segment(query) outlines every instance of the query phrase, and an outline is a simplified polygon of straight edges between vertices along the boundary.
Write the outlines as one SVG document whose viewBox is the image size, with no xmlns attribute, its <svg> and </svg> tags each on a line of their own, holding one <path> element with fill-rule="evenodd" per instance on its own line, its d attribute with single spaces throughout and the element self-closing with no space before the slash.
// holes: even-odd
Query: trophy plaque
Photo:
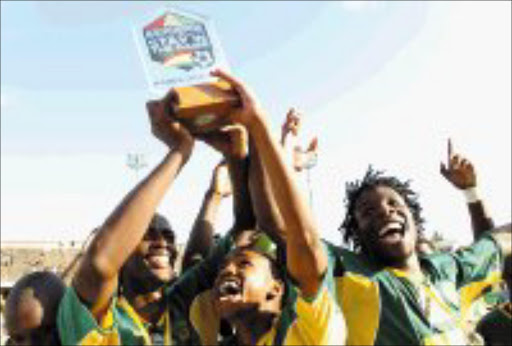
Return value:
<svg viewBox="0 0 512 346">
<path fill-rule="evenodd" d="M 135 36 L 150 91 L 155 96 L 163 98 L 168 112 L 171 116 L 184 124 L 194 134 L 198 134 L 212 131 L 228 123 L 226 116 L 232 108 L 239 105 L 239 99 L 235 91 L 225 82 L 217 81 L 210 76 L 210 72 L 217 68 L 228 69 L 222 49 L 210 20 L 205 17 L 173 8 L 167 8 L 158 14 L 146 20 L 143 25 L 135 28 Z"/>
</svg>

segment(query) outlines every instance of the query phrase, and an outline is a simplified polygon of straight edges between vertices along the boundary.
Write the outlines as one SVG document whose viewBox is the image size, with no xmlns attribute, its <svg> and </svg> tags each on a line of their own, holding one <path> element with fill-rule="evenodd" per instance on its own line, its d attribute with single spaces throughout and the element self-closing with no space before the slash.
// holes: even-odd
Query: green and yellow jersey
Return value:
<svg viewBox="0 0 512 346">
<path fill-rule="evenodd" d="M 471 305 L 465 317 L 468 327 L 473 328 L 473 330 L 481 319 L 495 308 L 504 303 L 508 301 L 507 297 L 507 293 L 504 280 L 495 284 L 489 286 L 484 289 Z"/>
<path fill-rule="evenodd" d="M 84 345 L 154 345 L 162 343 L 168 345 L 215 345 L 219 343 L 220 318 L 214 306 L 214 295 L 212 289 L 218 272 L 226 256 L 234 246 L 231 237 L 226 237 L 221 240 L 207 259 L 184 273 L 179 280 L 166 290 L 167 309 L 162 318 L 159 330 L 156 334 L 144 322 L 125 299 L 114 297 L 108 312 L 99 324 L 77 295 L 73 288 L 69 288 L 59 308 L 58 321 L 59 330 L 63 344 Z M 309 299 L 301 296 L 290 280 L 286 280 L 287 291 L 282 313 L 276 325 L 260 339 L 259 345 L 281 345 L 314 344 L 318 345 L 343 344 L 346 336 L 345 323 L 336 299 L 334 278 L 333 273 L 337 259 L 331 252 L 329 257 L 328 269 L 321 287 L 316 297 Z"/>
<path fill-rule="evenodd" d="M 465 328 L 464 320 L 475 298 L 479 296 L 482 290 L 500 280 L 502 257 L 501 251 L 491 236 L 485 236 L 471 246 L 454 253 L 437 253 L 420 259 L 423 275 L 416 277 L 411 277 L 396 269 L 379 267 L 364 257 L 347 250 L 330 247 L 330 251 L 336 253 L 339 259 L 338 268 L 335 272 L 337 299 L 342 309 L 348 328 L 347 345 L 391 345 L 402 344 L 419 345 L 468 344 L 478 341 L 476 336 Z"/>
<path fill-rule="evenodd" d="M 328 258 L 328 268 L 318 292 L 315 297 L 304 297 L 288 277 L 286 281 L 286 292 L 283 299 L 281 314 L 271 329 L 261 337 L 256 344 L 261 346 L 280 345 L 345 345 L 346 333 L 345 320 L 336 299 L 333 271 L 337 260 L 333 252 L 327 251 L 327 247 L 325 247 Z M 235 337 L 233 336 L 220 342 L 222 346 L 236 345 Z"/>
<path fill-rule="evenodd" d="M 185 273 L 176 288 L 166 287 L 164 295 L 168 305 L 159 322 L 154 326 L 147 323 L 140 317 L 124 297 L 113 296 L 110 306 L 102 320 L 98 322 L 78 296 L 76 291 L 69 286 L 59 306 L 57 321 L 62 344 L 67 345 L 193 345 L 199 343 L 201 334 L 205 341 L 217 341 L 212 331 L 217 332 L 215 325 L 207 325 L 212 321 L 216 323 L 220 319 L 210 315 L 215 313 L 210 299 L 206 299 L 208 289 L 212 287 L 219 266 L 232 245 L 231 238 L 225 238 L 215 249 L 214 253 L 204 262 Z M 188 316 L 193 316 L 192 323 L 189 323 Z"/>
<path fill-rule="evenodd" d="M 171 326 L 166 314 L 162 315 L 162 319 L 159 323 L 161 332 L 158 334 L 149 335 L 147 326 L 127 301 L 123 298 L 113 297 L 111 304 L 109 308 L 100 322 L 97 321 L 88 308 L 80 299 L 73 287 L 68 287 L 66 292 L 60 304 L 57 320 L 60 338 L 63 345 L 143 345 L 170 344 Z"/>
<path fill-rule="evenodd" d="M 318 293 L 313 299 L 309 299 L 297 294 L 292 298 L 293 300 L 284 305 L 282 313 L 277 324 L 258 341 L 257 345 L 267 346 L 274 345 L 341 345 L 345 343 L 346 335 L 346 330 L 344 318 L 334 296 L 326 286 L 323 286 Z"/>
</svg>

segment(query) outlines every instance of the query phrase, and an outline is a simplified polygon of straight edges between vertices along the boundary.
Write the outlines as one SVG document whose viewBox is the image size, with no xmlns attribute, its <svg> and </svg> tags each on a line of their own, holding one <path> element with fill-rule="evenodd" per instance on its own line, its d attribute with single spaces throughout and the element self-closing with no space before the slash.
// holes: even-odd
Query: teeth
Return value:
<svg viewBox="0 0 512 346">
<path fill-rule="evenodd" d="M 402 223 L 397 221 L 393 221 L 388 223 L 380 230 L 379 234 L 382 236 L 385 235 L 390 232 L 393 231 L 397 230 L 402 231 L 404 227 Z"/>
<path fill-rule="evenodd" d="M 219 287 L 219 293 L 222 295 L 227 295 L 236 294 L 240 292 L 240 287 L 238 282 L 234 280 L 227 280 L 222 283 Z"/>
<path fill-rule="evenodd" d="M 156 256 L 151 256 L 148 258 L 150 262 L 157 266 L 161 267 L 168 266 L 169 264 L 169 257 L 165 255 L 160 255 Z"/>
</svg>

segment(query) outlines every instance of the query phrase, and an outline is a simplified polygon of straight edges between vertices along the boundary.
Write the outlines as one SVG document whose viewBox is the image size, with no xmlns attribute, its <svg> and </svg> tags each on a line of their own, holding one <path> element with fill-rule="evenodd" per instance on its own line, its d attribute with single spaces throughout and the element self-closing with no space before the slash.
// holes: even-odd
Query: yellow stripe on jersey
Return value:
<svg viewBox="0 0 512 346">
<path fill-rule="evenodd" d="M 380 321 L 380 295 L 378 283 L 374 282 L 363 276 L 348 272 L 345 272 L 344 276 L 336 278 L 336 283 L 338 295 L 337 300 L 341 304 L 348 329 L 347 345 L 373 345 L 376 337 Z"/>
<path fill-rule="evenodd" d="M 211 289 L 203 292 L 194 299 L 189 310 L 190 321 L 196 331 L 200 337 L 202 345 L 214 345 L 218 344 L 217 339 L 217 335 L 220 328 L 220 317 L 214 304 L 213 292 Z"/>
<path fill-rule="evenodd" d="M 99 346 L 114 345 L 120 345 L 121 343 L 117 330 L 109 331 L 111 332 L 101 333 L 96 330 L 93 330 L 87 334 L 83 339 L 78 342 L 78 345 L 95 345 Z"/>
<path fill-rule="evenodd" d="M 461 309 L 461 316 L 465 317 L 474 302 L 482 293 L 486 288 L 501 281 L 501 272 L 495 271 L 489 274 L 484 280 L 480 281 L 476 281 L 464 286 L 460 289 Z"/>
<path fill-rule="evenodd" d="M 105 331 L 100 333 L 99 331 L 93 330 L 86 335 L 83 339 L 79 341 L 78 345 L 109 345 L 120 344 L 120 340 L 119 335 L 117 329 L 110 330 L 113 326 L 113 314 L 112 309 L 109 309 L 101 320 L 99 326 Z"/>
<path fill-rule="evenodd" d="M 345 344 L 346 336 L 346 325 L 341 311 L 335 299 L 331 295 L 326 285 L 321 287 L 320 294 L 311 302 L 300 296 L 296 299 L 296 312 L 297 316 L 295 320 L 288 330 L 284 341 L 284 345 L 340 345 Z"/>
</svg>

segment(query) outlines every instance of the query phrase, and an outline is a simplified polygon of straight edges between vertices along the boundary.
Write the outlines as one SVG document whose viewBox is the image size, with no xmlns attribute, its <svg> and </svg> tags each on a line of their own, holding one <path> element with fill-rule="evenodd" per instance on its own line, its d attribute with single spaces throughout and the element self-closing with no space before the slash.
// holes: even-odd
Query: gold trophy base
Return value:
<svg viewBox="0 0 512 346">
<path fill-rule="evenodd" d="M 170 115 L 185 125 L 192 134 L 200 134 L 214 131 L 230 123 L 228 115 L 233 108 L 240 106 L 240 101 L 237 93 L 233 90 L 229 84 L 223 81 L 215 82 L 183 87 L 174 88 L 169 95 L 166 104 L 167 110 Z"/>
</svg>

